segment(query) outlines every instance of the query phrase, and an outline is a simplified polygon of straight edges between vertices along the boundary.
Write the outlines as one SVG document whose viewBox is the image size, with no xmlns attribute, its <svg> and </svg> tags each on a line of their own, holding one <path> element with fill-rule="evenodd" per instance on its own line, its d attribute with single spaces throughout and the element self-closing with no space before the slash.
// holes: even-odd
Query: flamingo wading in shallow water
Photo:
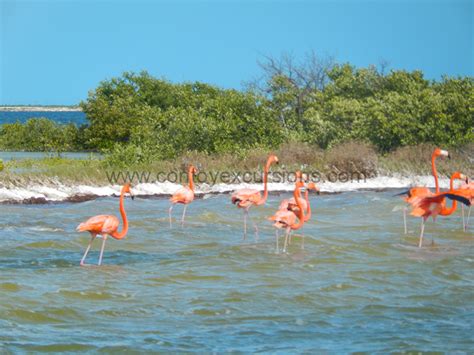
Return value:
<svg viewBox="0 0 474 355">
<path fill-rule="evenodd" d="M 289 237 L 291 230 L 296 230 L 301 228 L 304 224 L 305 217 L 304 214 L 304 209 L 302 203 L 302 199 L 300 193 L 300 189 L 306 185 L 300 180 L 298 178 L 295 184 L 294 197 L 297 207 L 297 214 L 289 210 L 279 210 L 271 217 L 268 219 L 275 222 L 273 225 L 277 228 L 276 233 L 276 251 L 279 252 L 278 241 L 278 229 L 285 229 L 286 231 L 283 252 L 286 252 L 288 243 Z M 296 220 L 300 220 L 297 222 Z"/>
<path fill-rule="evenodd" d="M 311 218 L 312 215 L 311 206 L 309 199 L 309 190 L 313 190 L 318 194 L 320 194 L 320 190 L 314 182 L 309 182 L 306 186 L 304 197 L 304 199 L 300 198 L 300 201 L 304 211 L 304 223 L 308 222 Z M 288 209 L 294 213 L 298 216 L 298 211 L 299 213 L 298 207 L 293 197 L 289 202 Z M 288 243 L 290 246 L 293 235 L 291 233 L 288 239 Z M 304 249 L 304 233 L 302 239 L 302 244 L 301 248 Z"/>
<path fill-rule="evenodd" d="M 430 195 L 432 193 L 430 189 L 426 187 L 414 187 L 395 196 L 400 196 L 404 195 L 403 199 L 410 205 L 413 199 Z M 438 175 L 435 162 L 439 156 L 450 157 L 448 151 L 440 149 L 441 148 L 436 148 L 433 152 L 431 158 L 432 175 L 433 175 L 435 182 L 435 192 L 439 194 L 439 188 Z M 404 229 L 404 233 L 407 234 L 407 224 L 406 217 L 407 207 L 403 208 Z"/>
<path fill-rule="evenodd" d="M 80 262 L 81 267 L 86 264 L 84 262 L 95 238 L 99 235 L 101 235 L 103 239 L 98 263 L 99 267 L 101 265 L 107 236 L 109 235 L 115 239 L 123 239 L 126 235 L 128 231 L 128 222 L 124 207 L 124 197 L 127 192 L 133 199 L 133 195 L 130 189 L 130 184 L 126 183 L 121 190 L 119 208 L 123 223 L 122 231 L 118 232 L 119 222 L 118 218 L 112 215 L 98 215 L 90 218 L 85 222 L 79 224 L 76 230 L 80 232 L 88 231 L 91 235 L 91 239 Z"/>
<path fill-rule="evenodd" d="M 439 192 L 435 194 L 431 193 L 431 192 L 425 196 L 421 197 L 413 197 L 411 201 L 413 208 L 411 215 L 419 217 L 422 217 L 422 224 L 418 247 L 421 247 L 424 233 L 425 223 L 427 219 L 431 216 L 434 220 L 438 215 L 447 216 L 451 215 L 456 209 L 458 200 L 454 199 L 450 208 L 446 208 L 446 197 L 452 196 L 457 190 L 454 189 L 454 180 L 463 180 L 467 181 L 467 177 L 458 171 L 452 174 L 450 181 L 450 192 Z"/>
<path fill-rule="evenodd" d="M 232 203 L 243 209 L 244 213 L 244 235 L 243 239 L 246 240 L 247 230 L 247 218 L 249 218 L 249 210 L 251 206 L 256 205 L 261 205 L 265 203 L 267 199 L 268 195 L 267 182 L 268 177 L 268 173 L 270 166 L 274 163 L 278 164 L 279 162 L 277 156 L 273 155 L 270 155 L 267 160 L 266 164 L 264 168 L 263 180 L 264 184 L 264 191 L 263 198 L 259 190 L 246 188 L 236 191 L 232 194 L 231 199 Z M 256 238 L 258 238 L 258 228 L 256 224 L 252 222 L 254 226 Z"/>
<path fill-rule="evenodd" d="M 318 194 L 320 193 L 320 189 L 318 188 L 314 182 L 309 182 L 306 186 L 305 195 L 304 199 L 300 198 L 302 207 L 305 212 L 304 221 L 307 222 L 310 220 L 312 211 L 311 212 L 311 207 L 309 199 L 309 190 L 314 190 Z M 288 211 L 286 210 L 293 212 L 297 217 L 299 209 L 293 196 L 291 199 L 283 199 L 279 206 L 279 211 Z M 295 174 L 296 180 L 306 181 L 306 179 L 300 171 L 296 171 Z M 291 243 L 291 233 L 288 240 L 289 246 Z M 278 241 L 278 228 L 276 231 L 276 237 Z M 304 249 L 304 235 L 303 237 L 302 249 Z"/>
<path fill-rule="evenodd" d="M 171 215 L 174 204 L 178 203 L 180 204 L 184 204 L 183 215 L 182 214 L 181 224 L 184 225 L 184 222 L 187 204 L 191 203 L 194 199 L 194 189 L 193 176 L 199 172 L 195 167 L 191 165 L 188 169 L 188 178 L 189 186 L 184 186 L 174 193 L 170 199 L 170 201 L 172 204 L 169 209 L 169 217 L 170 229 L 172 226 L 172 222 Z"/>
</svg>

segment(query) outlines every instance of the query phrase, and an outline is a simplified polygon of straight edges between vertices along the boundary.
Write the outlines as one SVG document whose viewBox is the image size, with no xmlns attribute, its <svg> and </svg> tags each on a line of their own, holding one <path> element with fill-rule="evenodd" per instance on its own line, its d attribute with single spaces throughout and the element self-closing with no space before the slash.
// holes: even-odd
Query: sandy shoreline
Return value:
<svg viewBox="0 0 474 355">
<path fill-rule="evenodd" d="M 15 112 L 79 112 L 83 110 L 79 107 L 75 106 L 0 106 L 0 111 Z"/>
</svg>

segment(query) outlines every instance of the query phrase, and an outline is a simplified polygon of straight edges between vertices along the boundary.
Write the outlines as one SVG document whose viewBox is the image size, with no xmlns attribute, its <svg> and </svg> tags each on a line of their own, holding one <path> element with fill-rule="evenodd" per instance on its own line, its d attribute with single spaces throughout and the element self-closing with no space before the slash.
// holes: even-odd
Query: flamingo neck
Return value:
<svg viewBox="0 0 474 355">
<path fill-rule="evenodd" d="M 125 210 L 124 209 L 124 191 L 123 188 L 121 192 L 119 208 L 122 220 L 123 226 L 121 232 L 114 231 L 111 235 L 112 237 L 116 239 L 121 239 L 125 237 L 128 231 L 128 221 Z"/>
<path fill-rule="evenodd" d="M 439 189 L 438 175 L 436 167 L 435 161 L 438 155 L 432 154 L 431 162 L 432 168 L 432 172 L 435 182 L 435 189 L 436 193 L 439 193 L 440 190 Z"/>
<path fill-rule="evenodd" d="M 191 170 L 189 170 L 188 173 L 189 188 L 194 192 L 194 185 L 193 178 L 193 174 Z"/>
<path fill-rule="evenodd" d="M 269 162 L 267 162 L 264 168 L 263 183 L 264 181 L 264 192 L 263 196 L 258 203 L 258 205 L 264 204 L 266 201 L 268 197 L 268 189 L 267 185 L 268 181 L 268 173 L 271 163 Z"/>
<path fill-rule="evenodd" d="M 290 227 L 294 230 L 301 228 L 303 226 L 304 222 L 304 218 L 305 218 L 304 214 L 303 207 L 301 204 L 301 200 L 300 199 L 301 197 L 299 187 L 297 186 L 294 191 L 294 195 L 295 201 L 298 207 L 298 212 L 297 216 L 299 220 L 298 223 Z"/>
<path fill-rule="evenodd" d="M 445 204 L 445 200 L 443 200 L 442 205 L 442 209 L 440 213 L 440 214 L 445 216 L 450 215 L 456 210 L 457 206 L 457 202 L 456 200 L 452 200 L 452 203 L 450 208 L 447 208 Z M 450 179 L 450 191 L 454 190 L 454 180 L 456 179 L 456 175 L 454 174 L 453 174 Z"/>
<path fill-rule="evenodd" d="M 306 189 L 305 194 L 305 199 L 307 206 L 305 218 L 305 221 L 308 221 L 311 217 L 311 208 L 309 200 L 309 189 Z"/>
</svg>

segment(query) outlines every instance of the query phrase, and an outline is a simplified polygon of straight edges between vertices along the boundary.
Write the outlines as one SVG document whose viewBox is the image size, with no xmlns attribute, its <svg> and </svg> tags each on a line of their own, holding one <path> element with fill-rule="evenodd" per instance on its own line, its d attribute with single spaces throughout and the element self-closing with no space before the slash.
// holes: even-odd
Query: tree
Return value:
<svg viewBox="0 0 474 355">
<path fill-rule="evenodd" d="M 327 56 L 319 56 L 313 51 L 309 51 L 305 56 L 302 61 L 297 61 L 294 56 L 288 53 L 283 53 L 279 58 L 271 56 L 264 56 L 262 60 L 257 62 L 262 71 L 262 75 L 258 78 L 246 83 L 248 89 L 261 95 L 267 99 L 269 105 L 281 122 L 284 128 L 301 131 L 302 128 L 301 123 L 307 106 L 307 102 L 311 97 L 311 93 L 318 90 L 323 91 L 329 80 L 328 73 L 334 65 L 334 61 L 333 57 Z"/>
</svg>

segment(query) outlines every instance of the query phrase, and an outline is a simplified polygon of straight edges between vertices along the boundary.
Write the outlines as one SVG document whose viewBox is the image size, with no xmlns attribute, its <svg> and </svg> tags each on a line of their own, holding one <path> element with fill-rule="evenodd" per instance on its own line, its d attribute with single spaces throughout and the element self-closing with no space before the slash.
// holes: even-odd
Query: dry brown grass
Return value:
<svg viewBox="0 0 474 355">
<path fill-rule="evenodd" d="M 275 153 L 279 158 L 280 161 L 289 166 L 294 165 L 300 165 L 316 167 L 323 167 L 325 162 L 324 155 L 324 151 L 318 147 L 314 146 L 304 143 L 296 143 L 292 142 L 283 144 Z"/>
<path fill-rule="evenodd" d="M 336 146 L 327 151 L 326 155 L 326 159 L 329 170 L 339 171 L 353 173 L 353 172 L 372 173 L 376 171 L 378 166 L 378 157 L 374 148 L 369 144 L 361 142 L 351 141 Z"/>
<path fill-rule="evenodd" d="M 425 144 L 413 147 L 404 147 L 384 156 L 377 155 L 374 149 L 368 144 L 357 142 L 346 142 L 326 151 L 310 145 L 297 143 L 288 143 L 273 151 L 262 149 L 257 149 L 243 153 L 211 155 L 195 152 L 189 152 L 176 159 L 163 161 L 156 161 L 151 164 L 128 167 L 125 171 L 134 172 L 149 172 L 153 173 L 162 172 L 185 172 L 190 164 L 194 164 L 200 170 L 206 172 L 241 172 L 245 171 L 254 172 L 261 172 L 269 154 L 274 153 L 279 157 L 280 165 L 272 167 L 272 171 L 294 171 L 298 169 L 326 174 L 333 172 L 373 174 L 385 175 L 396 173 L 407 175 L 420 174 L 431 174 L 431 168 L 430 159 L 434 146 Z M 102 185 L 108 184 L 106 171 L 124 172 L 125 169 L 110 169 L 100 160 L 72 160 L 59 158 L 38 160 L 7 162 L 4 171 L 0 173 L 0 185 L 9 185 L 48 184 L 54 181 L 66 184 L 76 184 L 80 183 Z M 460 171 L 474 178 L 474 143 L 457 149 L 449 149 L 452 159 L 439 159 L 437 165 L 440 175 L 448 176 L 455 171 Z"/>
<path fill-rule="evenodd" d="M 431 174 L 431 155 L 436 146 L 431 144 L 421 144 L 416 146 L 412 146 L 402 147 L 382 158 L 379 165 L 380 172 L 396 172 L 406 174 Z M 474 143 L 463 147 L 446 149 L 450 152 L 450 159 L 441 158 L 437 160 L 436 166 L 440 175 L 449 176 L 455 171 L 460 171 L 469 176 L 474 176 Z"/>
<path fill-rule="evenodd" d="M 277 155 L 282 166 L 287 168 L 294 167 L 299 168 L 302 166 L 316 166 L 321 167 L 325 165 L 324 153 L 321 149 L 304 143 L 286 143 L 276 150 L 272 150 L 257 148 L 243 153 L 229 154 L 231 153 L 209 155 L 202 153 L 194 152 L 190 152 L 169 162 L 169 167 L 185 169 L 189 164 L 193 164 L 202 170 L 210 171 L 213 170 L 227 170 L 231 169 L 252 171 L 262 169 L 269 155 L 273 154 Z M 161 162 L 159 166 L 163 166 L 165 162 Z"/>
</svg>

